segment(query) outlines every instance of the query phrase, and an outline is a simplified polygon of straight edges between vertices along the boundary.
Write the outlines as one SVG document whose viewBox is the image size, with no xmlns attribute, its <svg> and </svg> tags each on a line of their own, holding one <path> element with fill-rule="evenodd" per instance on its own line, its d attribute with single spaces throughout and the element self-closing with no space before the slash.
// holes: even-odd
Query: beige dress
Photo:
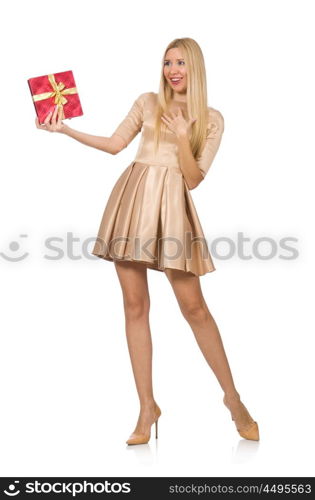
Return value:
<svg viewBox="0 0 315 500">
<path fill-rule="evenodd" d="M 149 92 L 140 95 L 134 102 L 128 114 L 114 132 L 124 139 L 127 146 L 142 129 L 139 146 L 135 158 L 123 172 L 115 183 L 104 210 L 97 237 L 92 254 L 109 261 L 120 260 L 134 261 L 141 263 L 154 270 L 162 271 L 166 268 L 173 268 L 199 276 L 215 269 L 190 192 L 180 169 L 175 135 L 168 129 L 165 135 L 161 135 L 160 146 L 155 156 L 153 145 L 154 110 L 157 102 L 157 93 Z M 224 129 L 224 120 L 222 114 L 216 109 L 209 107 L 209 124 L 205 146 L 197 163 L 204 178 L 207 173 L 219 147 Z M 180 100 L 174 100 L 174 106 L 179 105 L 187 119 L 187 104 Z"/>
</svg>

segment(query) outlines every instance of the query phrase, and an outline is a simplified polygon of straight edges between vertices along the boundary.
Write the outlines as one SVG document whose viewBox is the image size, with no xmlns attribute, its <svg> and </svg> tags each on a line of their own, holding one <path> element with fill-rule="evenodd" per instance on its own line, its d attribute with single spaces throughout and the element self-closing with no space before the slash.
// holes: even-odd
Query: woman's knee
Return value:
<svg viewBox="0 0 315 500">
<path fill-rule="evenodd" d="M 150 305 L 150 301 L 149 297 L 132 296 L 124 298 L 124 306 L 125 314 L 127 319 L 136 320 L 145 317 L 149 316 Z"/>
<path fill-rule="evenodd" d="M 209 311 L 207 307 L 203 302 L 199 302 L 193 303 L 189 302 L 191 303 L 181 304 L 180 307 L 182 313 L 186 320 L 190 322 L 201 323 L 206 322 L 211 316 Z"/>
</svg>

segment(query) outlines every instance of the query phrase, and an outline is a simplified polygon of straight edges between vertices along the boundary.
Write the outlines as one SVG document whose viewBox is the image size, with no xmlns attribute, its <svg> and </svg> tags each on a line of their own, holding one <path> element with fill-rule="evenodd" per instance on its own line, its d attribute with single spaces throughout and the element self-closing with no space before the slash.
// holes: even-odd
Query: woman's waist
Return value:
<svg viewBox="0 0 315 500">
<path fill-rule="evenodd" d="M 142 166 L 147 166 L 159 168 L 167 168 L 167 169 L 181 173 L 181 170 L 179 166 L 177 165 L 171 165 L 173 164 L 159 162 L 147 160 L 141 160 L 135 159 L 133 163 Z"/>
</svg>

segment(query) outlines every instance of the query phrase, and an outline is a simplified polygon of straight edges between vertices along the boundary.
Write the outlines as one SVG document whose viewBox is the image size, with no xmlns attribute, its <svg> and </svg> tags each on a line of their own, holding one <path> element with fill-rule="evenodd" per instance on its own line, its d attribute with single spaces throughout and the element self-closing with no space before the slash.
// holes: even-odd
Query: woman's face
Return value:
<svg viewBox="0 0 315 500">
<path fill-rule="evenodd" d="M 185 61 L 179 48 L 172 48 L 167 51 L 164 61 L 164 76 L 169 84 L 173 91 L 182 94 L 186 94 L 187 86 L 187 72 L 186 68 Z"/>
</svg>

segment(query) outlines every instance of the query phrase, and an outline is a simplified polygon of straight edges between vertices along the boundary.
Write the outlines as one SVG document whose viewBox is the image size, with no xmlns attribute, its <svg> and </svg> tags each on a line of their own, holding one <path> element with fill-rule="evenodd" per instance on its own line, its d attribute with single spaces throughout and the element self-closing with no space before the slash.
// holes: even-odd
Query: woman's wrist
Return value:
<svg viewBox="0 0 315 500">
<path fill-rule="evenodd" d="M 66 124 L 63 123 L 63 127 L 61 128 L 60 133 L 66 134 L 66 136 L 69 131 L 70 131 L 70 127 Z"/>
<path fill-rule="evenodd" d="M 179 131 L 175 133 L 177 140 L 188 139 L 189 137 L 187 131 L 186 131 L 182 130 L 184 131 Z"/>
</svg>

